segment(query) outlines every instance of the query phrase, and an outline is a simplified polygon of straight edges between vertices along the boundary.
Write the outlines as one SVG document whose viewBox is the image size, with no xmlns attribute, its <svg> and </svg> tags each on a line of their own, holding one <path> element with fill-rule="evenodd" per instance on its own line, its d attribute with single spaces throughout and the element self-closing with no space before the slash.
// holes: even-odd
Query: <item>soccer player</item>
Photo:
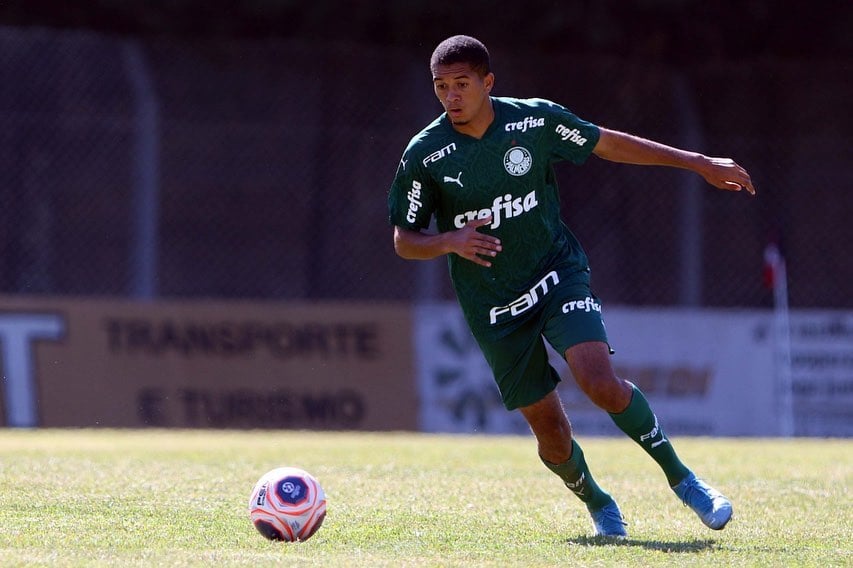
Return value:
<svg viewBox="0 0 853 568">
<path fill-rule="evenodd" d="M 590 290 L 590 268 L 582 246 L 562 222 L 553 163 L 564 159 L 580 165 L 592 154 L 614 162 L 666 166 L 692 170 L 718 189 L 755 193 L 749 174 L 731 159 L 705 156 L 598 126 L 580 119 L 558 103 L 542 100 L 490 96 L 495 80 L 486 46 L 470 36 L 452 36 L 437 45 L 430 60 L 434 91 L 445 111 L 411 139 L 404 152 L 389 192 L 388 201 L 396 254 L 407 259 L 431 259 L 447 254 L 452 284 L 468 324 L 492 370 L 506 409 L 521 411 L 536 439 L 540 458 L 586 506 L 592 518 L 596 535 L 625 537 L 627 533 L 622 515 L 614 499 L 595 482 L 555 389 L 560 377 L 548 363 L 544 339 L 564 356 L 580 389 L 660 465 L 672 490 L 710 529 L 722 529 L 733 515 L 730 501 L 695 475 L 680 460 L 642 392 L 634 384 L 615 375 L 609 358 L 611 351 L 601 316 L 601 302 Z M 439 233 L 427 233 L 432 215 Z"/>
</svg>

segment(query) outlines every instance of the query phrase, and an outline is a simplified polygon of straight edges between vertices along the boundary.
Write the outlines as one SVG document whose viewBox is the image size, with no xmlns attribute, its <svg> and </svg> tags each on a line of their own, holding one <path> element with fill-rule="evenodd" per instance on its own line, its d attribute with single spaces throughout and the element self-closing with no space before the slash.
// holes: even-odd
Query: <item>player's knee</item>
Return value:
<svg viewBox="0 0 853 568">
<path fill-rule="evenodd" d="M 577 381 L 580 387 L 591 401 L 597 406 L 608 412 L 619 412 L 623 410 L 630 401 L 630 387 L 625 382 L 612 375 L 602 375 L 583 378 L 578 378 Z"/>
</svg>

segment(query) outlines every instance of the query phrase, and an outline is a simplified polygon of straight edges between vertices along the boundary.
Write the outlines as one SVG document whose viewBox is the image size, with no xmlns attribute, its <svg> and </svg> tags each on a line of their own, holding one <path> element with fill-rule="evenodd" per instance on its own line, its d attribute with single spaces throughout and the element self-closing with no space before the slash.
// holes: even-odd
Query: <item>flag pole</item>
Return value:
<svg viewBox="0 0 853 568">
<path fill-rule="evenodd" d="M 775 363 L 777 383 L 777 409 L 779 420 L 779 434 L 783 437 L 793 437 L 794 433 L 793 400 L 793 387 L 791 367 L 790 317 L 789 310 L 786 262 L 777 243 L 771 243 L 766 246 L 764 257 L 766 269 L 769 273 L 774 297 L 774 325 Z"/>
</svg>

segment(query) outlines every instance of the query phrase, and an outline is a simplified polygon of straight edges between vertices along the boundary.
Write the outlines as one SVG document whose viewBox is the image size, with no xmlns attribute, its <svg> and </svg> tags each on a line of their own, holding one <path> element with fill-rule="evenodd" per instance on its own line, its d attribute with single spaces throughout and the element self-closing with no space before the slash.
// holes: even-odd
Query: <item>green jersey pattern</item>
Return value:
<svg viewBox="0 0 853 568">
<path fill-rule="evenodd" d="M 391 224 L 416 231 L 427 228 L 433 215 L 439 232 L 459 229 L 470 220 L 492 216 L 492 223 L 478 230 L 500 238 L 503 250 L 493 258 L 491 267 L 483 267 L 453 254 L 448 255 L 451 279 L 465 317 L 475 334 L 480 338 L 503 337 L 535 312 L 536 305 L 555 285 L 589 272 L 587 257 L 579 243 L 561 220 L 558 188 L 553 164 L 564 159 L 580 165 L 588 158 L 600 136 L 599 127 L 580 119 L 565 108 L 547 100 L 491 97 L 496 117 L 481 139 L 457 133 L 444 113 L 411 139 L 402 157 L 388 197 Z"/>
</svg>

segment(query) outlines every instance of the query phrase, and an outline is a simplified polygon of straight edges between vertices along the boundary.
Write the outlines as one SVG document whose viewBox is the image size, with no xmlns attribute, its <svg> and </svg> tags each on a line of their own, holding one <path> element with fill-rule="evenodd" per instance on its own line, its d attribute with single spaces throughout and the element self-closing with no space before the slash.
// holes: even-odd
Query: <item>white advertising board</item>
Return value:
<svg viewBox="0 0 853 568">
<path fill-rule="evenodd" d="M 778 342 L 771 311 L 612 308 L 605 315 L 611 345 L 616 351 L 612 361 L 618 375 L 640 385 L 668 434 L 723 436 L 775 436 L 781 432 L 784 393 L 780 392 Z M 415 316 L 416 364 L 421 402 L 421 429 L 436 432 L 526 433 L 528 429 L 519 412 L 507 412 L 503 407 L 489 369 L 456 304 L 449 302 L 418 305 Z M 813 311 L 791 313 L 790 355 L 795 435 L 853 436 L 853 314 L 845 312 Z M 614 435 L 620 433 L 606 413 L 593 406 L 577 386 L 561 356 L 550 350 L 552 364 L 563 378 L 558 390 L 578 435 Z"/>
<path fill-rule="evenodd" d="M 796 435 L 815 436 L 853 436 L 853 312 L 802 311 L 792 313 L 790 330 L 791 340 L 791 377 L 793 405 L 794 431 Z"/>
</svg>

